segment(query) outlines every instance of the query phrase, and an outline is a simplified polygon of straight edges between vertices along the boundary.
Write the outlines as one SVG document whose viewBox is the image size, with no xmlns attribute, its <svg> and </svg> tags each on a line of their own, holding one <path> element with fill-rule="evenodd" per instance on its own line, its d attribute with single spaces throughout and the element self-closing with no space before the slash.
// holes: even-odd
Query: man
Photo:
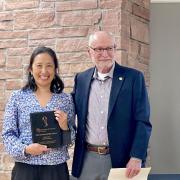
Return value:
<svg viewBox="0 0 180 180">
<path fill-rule="evenodd" d="M 143 76 L 142 73 L 136 70 L 118 65 L 114 59 L 116 46 L 114 37 L 109 33 L 102 31 L 98 31 L 89 36 L 89 43 L 88 52 L 95 66 L 95 67 L 76 75 L 73 95 L 78 122 L 77 134 L 76 138 L 75 147 L 72 170 L 72 175 L 76 177 L 80 180 L 107 180 L 111 168 L 127 167 L 126 175 L 129 179 L 135 176 L 140 172 L 141 167 L 144 166 L 149 139 L 151 132 L 151 125 L 149 121 L 149 106 L 148 97 Z"/>
</svg>

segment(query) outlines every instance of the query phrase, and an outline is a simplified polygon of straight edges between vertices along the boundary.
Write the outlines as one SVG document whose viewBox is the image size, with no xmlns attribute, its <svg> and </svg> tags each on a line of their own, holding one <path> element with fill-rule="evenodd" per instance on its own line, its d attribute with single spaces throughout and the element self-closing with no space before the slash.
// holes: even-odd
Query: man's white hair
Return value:
<svg viewBox="0 0 180 180">
<path fill-rule="evenodd" d="M 112 33 L 104 31 L 97 31 L 89 35 L 88 47 L 89 45 L 90 47 L 92 43 L 96 38 L 96 36 L 98 32 L 103 32 L 107 34 L 107 35 L 113 39 L 114 44 L 115 46 L 115 38 Z"/>
</svg>

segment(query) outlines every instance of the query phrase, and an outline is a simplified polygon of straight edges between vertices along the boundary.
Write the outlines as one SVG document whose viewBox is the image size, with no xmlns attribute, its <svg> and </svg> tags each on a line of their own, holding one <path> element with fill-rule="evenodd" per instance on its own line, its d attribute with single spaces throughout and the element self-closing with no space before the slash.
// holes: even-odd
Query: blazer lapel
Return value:
<svg viewBox="0 0 180 180">
<path fill-rule="evenodd" d="M 113 75 L 112 84 L 110 95 L 109 103 L 108 114 L 108 120 L 111 114 L 115 103 L 120 90 L 123 84 L 125 76 L 124 73 L 123 68 L 122 70 L 121 66 L 116 63 L 115 66 Z"/>
<path fill-rule="evenodd" d="M 92 68 L 86 75 L 85 77 L 84 75 L 84 81 L 83 79 L 84 87 L 84 93 L 82 93 L 82 97 L 81 98 L 83 99 L 82 103 L 83 101 L 83 106 L 84 108 L 82 109 L 83 113 L 83 118 L 81 119 L 87 119 L 86 116 L 87 116 L 88 106 L 89 97 L 90 89 L 92 78 L 94 72 L 94 68 Z"/>
</svg>

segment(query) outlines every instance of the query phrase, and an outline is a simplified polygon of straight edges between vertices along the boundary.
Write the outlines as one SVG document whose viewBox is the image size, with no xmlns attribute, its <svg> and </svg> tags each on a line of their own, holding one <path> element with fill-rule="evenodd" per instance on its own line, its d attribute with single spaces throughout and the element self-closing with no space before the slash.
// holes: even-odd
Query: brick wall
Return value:
<svg viewBox="0 0 180 180">
<path fill-rule="evenodd" d="M 149 0 L 63 0 L 0 0 L 0 127 L 2 127 L 2 122 L 5 103 L 12 90 L 21 88 L 26 78 L 26 70 L 30 55 L 35 47 L 42 45 L 49 46 L 55 50 L 59 59 L 61 76 L 64 80 L 67 92 L 71 91 L 73 84 L 73 78 L 76 73 L 84 70 L 92 66 L 91 60 L 88 57 L 86 50 L 88 35 L 95 30 L 100 29 L 106 30 L 111 32 L 116 36 L 117 48 L 117 61 L 121 64 L 136 68 L 144 72 L 147 84 L 149 87 Z M 0 137 L 0 180 L 10 180 L 10 171 L 13 165 L 13 161 L 5 152 L 2 144 L 2 140 Z"/>
</svg>

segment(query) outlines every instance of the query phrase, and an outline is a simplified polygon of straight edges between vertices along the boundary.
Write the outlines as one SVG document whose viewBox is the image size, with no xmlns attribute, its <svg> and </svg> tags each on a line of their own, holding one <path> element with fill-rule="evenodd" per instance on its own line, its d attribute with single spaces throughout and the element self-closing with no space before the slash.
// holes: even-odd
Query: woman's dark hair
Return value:
<svg viewBox="0 0 180 180">
<path fill-rule="evenodd" d="M 58 66 L 58 60 L 55 53 L 51 48 L 43 47 L 37 47 L 33 52 L 30 58 L 30 62 L 28 68 L 28 79 L 26 85 L 22 88 L 23 90 L 30 89 L 33 91 L 35 91 L 37 90 L 37 86 L 35 82 L 34 78 L 30 71 L 34 62 L 35 57 L 40 54 L 45 53 L 49 54 L 52 58 L 55 66 L 55 76 L 51 83 L 50 90 L 51 92 L 56 93 L 61 93 L 64 88 L 64 84 L 60 77 L 59 77 L 58 73 L 57 73 L 59 69 Z"/>
</svg>

